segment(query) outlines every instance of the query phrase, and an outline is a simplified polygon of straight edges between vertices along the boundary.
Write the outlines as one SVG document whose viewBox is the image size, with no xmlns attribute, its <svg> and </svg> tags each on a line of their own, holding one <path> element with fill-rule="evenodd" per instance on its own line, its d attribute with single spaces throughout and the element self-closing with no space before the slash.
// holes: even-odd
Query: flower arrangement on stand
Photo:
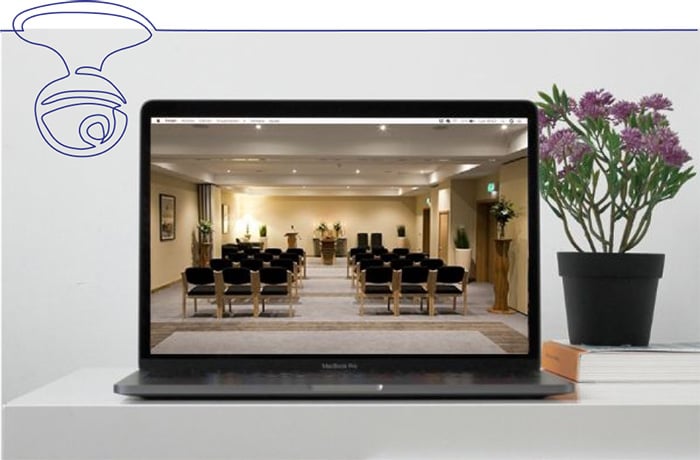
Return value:
<svg viewBox="0 0 700 460">
<path fill-rule="evenodd" d="M 498 239 L 505 239 L 505 226 L 509 221 L 517 216 L 513 203 L 505 199 L 505 197 L 500 197 L 498 201 L 491 206 L 490 212 L 494 217 L 498 225 Z"/>
</svg>

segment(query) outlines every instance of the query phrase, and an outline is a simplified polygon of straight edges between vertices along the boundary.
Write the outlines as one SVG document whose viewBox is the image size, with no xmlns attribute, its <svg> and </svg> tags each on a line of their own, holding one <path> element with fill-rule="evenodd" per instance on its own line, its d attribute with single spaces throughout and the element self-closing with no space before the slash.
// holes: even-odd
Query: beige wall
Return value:
<svg viewBox="0 0 700 460">
<path fill-rule="evenodd" d="M 156 289 L 179 279 L 183 269 L 192 264 L 192 247 L 195 237 L 195 231 L 197 223 L 197 196 L 196 185 L 157 173 L 152 172 L 151 189 L 151 289 Z M 160 241 L 159 220 L 159 194 L 166 194 L 175 196 L 176 202 L 176 217 L 175 240 Z"/>
<path fill-rule="evenodd" d="M 337 221 L 341 222 L 350 247 L 356 246 L 356 233 L 361 232 L 378 232 L 383 234 L 383 245 L 391 249 L 396 245 L 397 232 L 396 228 L 400 223 L 406 226 L 410 246 L 421 245 L 417 240 L 416 197 L 341 197 L 265 196 L 241 194 L 234 194 L 230 240 L 242 238 L 245 231 L 244 222 L 249 222 L 253 241 L 258 239 L 258 227 L 263 223 L 267 225 L 268 233 L 268 247 L 286 248 L 286 240 L 284 234 L 290 231 L 293 224 L 300 237 L 298 245 L 311 254 L 314 231 L 320 222 L 326 222 L 330 226 Z"/>
<path fill-rule="evenodd" d="M 453 180 L 451 184 L 451 193 L 450 238 L 449 263 L 454 264 L 455 247 L 454 242 L 454 238 L 457 232 L 458 226 L 464 226 L 467 232 L 472 250 L 472 259 L 474 256 L 474 247 L 476 228 L 476 181 L 472 180 Z"/>
<path fill-rule="evenodd" d="M 509 277 L 510 282 L 509 305 L 524 313 L 528 311 L 527 298 L 528 231 L 527 227 L 528 217 L 527 194 L 527 162 L 525 158 L 503 166 L 500 171 L 500 185 L 499 189 L 500 195 L 513 203 L 518 216 L 509 222 L 506 227 L 505 236 L 512 239 L 509 257 L 510 264 Z"/>
</svg>

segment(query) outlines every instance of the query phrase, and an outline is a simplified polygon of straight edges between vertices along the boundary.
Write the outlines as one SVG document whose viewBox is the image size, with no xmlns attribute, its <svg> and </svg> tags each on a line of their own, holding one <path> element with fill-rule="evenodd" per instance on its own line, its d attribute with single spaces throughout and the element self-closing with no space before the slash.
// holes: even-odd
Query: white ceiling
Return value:
<svg viewBox="0 0 700 460">
<path fill-rule="evenodd" d="M 152 161 L 154 169 L 194 182 L 206 182 L 248 193 L 275 195 L 404 195 L 421 193 L 434 184 L 455 177 L 478 177 L 494 171 L 500 164 L 526 155 L 526 127 L 512 125 L 505 129 L 498 125 L 387 125 L 384 131 L 373 125 L 262 125 L 259 130 L 253 125 L 204 125 L 162 124 L 152 126 Z"/>
</svg>

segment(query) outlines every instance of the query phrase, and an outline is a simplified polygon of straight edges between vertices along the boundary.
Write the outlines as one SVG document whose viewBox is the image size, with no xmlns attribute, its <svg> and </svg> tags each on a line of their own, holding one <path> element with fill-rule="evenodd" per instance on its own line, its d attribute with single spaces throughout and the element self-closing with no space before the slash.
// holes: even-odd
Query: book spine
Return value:
<svg viewBox="0 0 700 460">
<path fill-rule="evenodd" d="M 543 344 L 542 353 L 542 368 L 548 371 L 575 381 L 580 381 L 580 358 L 585 351 L 569 347 L 553 341 L 548 341 Z"/>
</svg>

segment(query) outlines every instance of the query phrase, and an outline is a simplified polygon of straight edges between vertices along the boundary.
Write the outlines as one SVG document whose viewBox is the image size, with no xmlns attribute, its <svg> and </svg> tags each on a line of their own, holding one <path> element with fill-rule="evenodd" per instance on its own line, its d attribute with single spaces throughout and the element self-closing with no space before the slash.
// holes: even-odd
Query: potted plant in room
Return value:
<svg viewBox="0 0 700 460">
<path fill-rule="evenodd" d="M 498 225 L 498 239 L 505 239 L 505 226 L 510 220 L 517 216 L 513 203 L 507 200 L 502 195 L 498 201 L 491 206 L 490 212 L 494 217 Z"/>
<path fill-rule="evenodd" d="M 342 225 L 340 221 L 336 221 L 333 225 L 333 229 L 335 234 L 335 238 L 339 238 L 342 236 L 343 232 Z"/>
<path fill-rule="evenodd" d="M 455 251 L 455 264 L 463 267 L 468 271 L 470 271 L 472 249 L 470 249 L 470 244 L 467 232 L 465 226 L 458 226 L 454 239 Z"/>
<path fill-rule="evenodd" d="M 396 247 L 399 248 L 403 248 L 407 247 L 406 240 L 406 226 L 402 224 L 398 225 L 397 226 L 397 242 Z"/>
<path fill-rule="evenodd" d="M 199 221 L 197 228 L 199 233 L 200 243 L 211 243 L 211 236 L 213 232 L 213 225 L 212 221 L 203 219 Z"/>
<path fill-rule="evenodd" d="M 212 242 L 213 224 L 211 220 L 201 219 L 198 223 L 197 228 L 199 236 L 198 249 L 199 266 L 204 267 L 208 266 L 211 258 L 212 248 Z"/>
<path fill-rule="evenodd" d="M 672 103 L 660 94 L 643 97 L 637 102 L 618 100 L 602 89 L 585 93 L 577 102 L 554 85 L 551 94 L 540 92 L 540 189 L 543 199 L 562 222 L 566 236 L 577 252 L 558 252 L 559 273 L 562 277 L 570 342 L 596 345 L 648 345 L 658 282 L 662 275 L 665 255 L 659 254 L 629 253 L 642 241 L 650 227 L 652 213 L 659 204 L 674 197 L 683 185 L 695 175 L 692 166 L 684 166 L 691 158 L 681 146 L 677 134 L 671 130 L 665 112 L 672 110 Z"/>
<path fill-rule="evenodd" d="M 325 239 L 330 238 L 328 224 L 324 222 L 322 222 L 318 225 L 317 230 L 318 234 L 319 233 L 321 239 Z"/>
<path fill-rule="evenodd" d="M 266 247 L 267 237 L 267 228 L 266 224 L 261 224 L 259 228 L 259 235 L 261 244 L 263 248 Z"/>
</svg>

